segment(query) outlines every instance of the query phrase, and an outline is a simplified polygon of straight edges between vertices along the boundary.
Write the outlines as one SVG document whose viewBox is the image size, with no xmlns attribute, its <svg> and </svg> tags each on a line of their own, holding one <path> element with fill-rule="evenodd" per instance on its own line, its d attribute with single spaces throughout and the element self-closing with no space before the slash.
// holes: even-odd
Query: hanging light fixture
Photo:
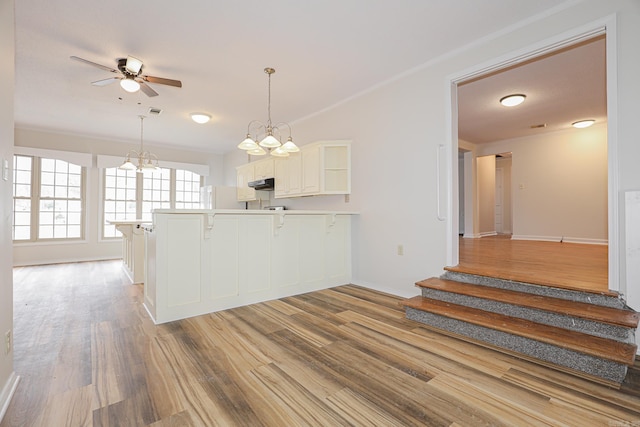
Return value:
<svg viewBox="0 0 640 427">
<path fill-rule="evenodd" d="M 271 68 L 265 68 L 264 71 L 268 76 L 268 119 L 266 125 L 258 120 L 253 120 L 248 124 L 246 137 L 238 146 L 239 149 L 247 151 L 251 155 L 265 155 L 267 152 L 265 148 L 269 150 L 272 155 L 278 157 L 288 157 L 289 153 L 298 152 L 299 148 L 294 144 L 291 135 L 291 128 L 289 124 L 282 122 L 272 125 L 271 116 L 271 75 L 275 73 L 275 69 Z M 287 140 L 283 145 L 280 140 L 281 132 L 281 127 L 286 126 L 289 135 Z M 252 127 L 254 133 L 252 138 Z M 261 142 L 257 143 L 258 139 Z"/>
<path fill-rule="evenodd" d="M 143 121 L 146 116 L 140 115 L 140 151 L 130 150 L 127 154 L 124 163 L 118 168 L 125 170 L 136 170 L 138 173 L 143 172 L 151 172 L 159 170 L 158 159 L 156 155 L 148 151 L 144 151 L 143 146 Z M 137 165 L 131 161 L 132 157 L 137 160 Z"/>
</svg>

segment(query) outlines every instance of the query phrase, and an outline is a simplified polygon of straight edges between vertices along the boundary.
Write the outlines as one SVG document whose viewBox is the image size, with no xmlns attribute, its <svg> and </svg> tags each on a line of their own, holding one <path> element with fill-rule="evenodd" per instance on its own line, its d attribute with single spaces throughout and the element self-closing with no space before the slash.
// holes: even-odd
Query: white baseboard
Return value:
<svg viewBox="0 0 640 427">
<path fill-rule="evenodd" d="M 13 396 L 17 387 L 20 377 L 15 375 L 15 372 L 12 372 L 6 383 L 0 392 L 0 422 L 1 422 L 7 410 Z"/>
<path fill-rule="evenodd" d="M 26 261 L 14 263 L 12 267 L 23 267 L 41 265 L 60 264 L 80 262 L 103 261 L 122 259 L 121 257 L 106 256 L 102 257 L 73 258 L 49 259 L 41 261 Z"/>
<path fill-rule="evenodd" d="M 541 236 L 519 235 L 512 235 L 511 240 L 520 240 L 543 241 L 555 242 L 576 243 L 584 244 L 605 245 L 609 244 L 607 239 L 578 238 L 580 237 L 554 236 Z"/>
</svg>

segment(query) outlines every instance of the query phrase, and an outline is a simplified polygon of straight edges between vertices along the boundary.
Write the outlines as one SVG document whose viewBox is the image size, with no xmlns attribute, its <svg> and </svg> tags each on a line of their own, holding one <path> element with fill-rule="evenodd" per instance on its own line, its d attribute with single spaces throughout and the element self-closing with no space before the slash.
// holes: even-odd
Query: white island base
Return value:
<svg viewBox="0 0 640 427">
<path fill-rule="evenodd" d="M 155 323 L 158 324 L 222 310 L 350 283 L 351 279 L 351 213 L 310 211 L 195 210 L 162 210 L 154 210 L 154 230 L 146 232 L 146 276 L 144 294 L 144 304 Z"/>
</svg>

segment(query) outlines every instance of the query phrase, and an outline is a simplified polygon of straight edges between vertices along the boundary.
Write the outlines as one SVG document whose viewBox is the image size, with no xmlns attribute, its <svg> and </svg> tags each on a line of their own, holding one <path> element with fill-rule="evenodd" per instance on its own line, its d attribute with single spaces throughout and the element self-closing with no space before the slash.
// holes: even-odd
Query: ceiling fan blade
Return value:
<svg viewBox="0 0 640 427">
<path fill-rule="evenodd" d="M 182 88 L 182 83 L 180 82 L 182 81 L 169 79 L 144 75 L 140 77 L 144 80 L 144 81 L 152 83 L 167 85 Z"/>
<path fill-rule="evenodd" d="M 70 59 L 72 59 L 101 69 L 115 73 L 120 73 L 120 71 L 116 68 L 106 66 L 75 56 L 70 56 Z"/>
<path fill-rule="evenodd" d="M 113 83 L 122 79 L 119 77 L 111 77 L 113 78 L 104 79 L 92 82 L 91 84 L 95 86 L 105 86 Z"/>
<path fill-rule="evenodd" d="M 158 95 L 159 94 L 143 81 L 137 80 L 140 85 L 140 89 L 149 97 L 153 97 Z"/>
</svg>

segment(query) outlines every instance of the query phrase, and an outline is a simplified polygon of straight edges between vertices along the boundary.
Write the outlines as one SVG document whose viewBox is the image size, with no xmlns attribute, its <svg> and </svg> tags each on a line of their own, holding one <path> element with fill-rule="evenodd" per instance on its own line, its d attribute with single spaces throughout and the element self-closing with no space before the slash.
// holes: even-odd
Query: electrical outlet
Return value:
<svg viewBox="0 0 640 427">
<path fill-rule="evenodd" d="M 5 333 L 5 355 L 8 355 L 11 351 L 12 344 L 11 335 L 11 330 L 10 330 Z"/>
<path fill-rule="evenodd" d="M 398 245 L 397 248 L 397 254 L 401 256 L 404 254 L 404 250 L 403 245 Z"/>
</svg>

